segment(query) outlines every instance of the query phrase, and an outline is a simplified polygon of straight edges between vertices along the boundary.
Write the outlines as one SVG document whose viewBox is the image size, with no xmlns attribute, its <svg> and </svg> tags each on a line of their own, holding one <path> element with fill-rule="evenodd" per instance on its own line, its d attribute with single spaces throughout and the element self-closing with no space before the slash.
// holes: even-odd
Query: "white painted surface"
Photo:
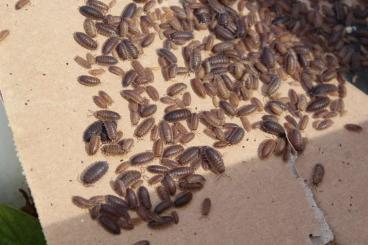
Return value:
<svg viewBox="0 0 368 245">
<path fill-rule="evenodd" d="M 20 207 L 24 205 L 24 200 L 18 190 L 20 188 L 27 188 L 26 182 L 22 172 L 23 172 L 19 161 L 17 157 L 12 137 L 12 134 L 8 126 L 8 122 L 3 105 L 0 101 L 0 203 L 10 205 L 14 207 Z"/>
</svg>

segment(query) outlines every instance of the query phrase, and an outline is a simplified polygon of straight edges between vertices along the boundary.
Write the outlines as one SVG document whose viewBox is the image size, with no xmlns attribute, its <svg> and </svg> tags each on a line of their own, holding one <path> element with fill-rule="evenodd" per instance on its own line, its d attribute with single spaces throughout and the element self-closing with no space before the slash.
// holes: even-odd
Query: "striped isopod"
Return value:
<svg viewBox="0 0 368 245">
<path fill-rule="evenodd" d="M 145 164 L 152 161 L 153 160 L 155 156 L 153 152 L 151 151 L 145 151 L 147 152 L 138 153 L 131 157 L 130 160 L 131 165 L 140 165 Z"/>
<path fill-rule="evenodd" d="M 165 114 L 163 119 L 169 122 L 175 122 L 183 120 L 185 120 L 191 116 L 191 114 L 190 110 L 186 109 L 180 109 L 172 111 L 171 111 Z"/>
<path fill-rule="evenodd" d="M 99 85 L 101 83 L 100 79 L 99 79 L 95 77 L 84 75 L 82 75 L 78 77 L 78 82 L 83 85 L 88 86 L 90 87 Z"/>
</svg>

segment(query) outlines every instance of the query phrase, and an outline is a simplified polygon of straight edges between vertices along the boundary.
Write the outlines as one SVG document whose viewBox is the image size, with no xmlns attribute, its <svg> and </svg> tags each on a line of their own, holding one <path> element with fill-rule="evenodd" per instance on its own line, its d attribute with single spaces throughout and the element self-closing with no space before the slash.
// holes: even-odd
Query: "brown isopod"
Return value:
<svg viewBox="0 0 368 245">
<path fill-rule="evenodd" d="M 194 169 L 191 167 L 179 167 L 172 169 L 168 171 L 168 175 L 169 175 L 174 179 L 179 179 L 184 178 L 193 174 L 194 173 Z"/>
<path fill-rule="evenodd" d="M 139 104 L 144 104 L 145 100 L 140 94 L 133 90 L 124 90 L 122 91 L 121 92 L 121 96 L 127 100 L 130 101 L 135 102 Z M 124 75 L 127 76 L 127 73 Z"/>
<path fill-rule="evenodd" d="M 328 128 L 332 126 L 334 122 L 330 119 L 326 119 L 322 120 L 318 120 L 313 122 L 312 124 L 313 128 L 315 128 L 317 130 L 323 130 Z"/>
<path fill-rule="evenodd" d="M 169 122 L 175 122 L 183 120 L 185 120 L 191 116 L 191 114 L 190 110 L 186 109 L 180 109 L 172 111 L 171 111 L 165 114 L 163 119 Z"/>
<path fill-rule="evenodd" d="M 151 165 L 146 168 L 148 172 L 156 174 L 161 174 L 166 173 L 169 169 L 168 167 L 160 165 Z"/>
<path fill-rule="evenodd" d="M 236 114 L 236 111 L 234 107 L 228 102 L 224 100 L 222 100 L 219 102 L 219 106 L 225 113 L 225 114 L 232 117 L 233 116 Z M 214 98 L 216 98 L 215 96 Z"/>
<path fill-rule="evenodd" d="M 156 88 L 150 85 L 146 86 L 146 92 L 150 98 L 154 101 L 158 101 L 159 99 L 159 94 Z"/>
<path fill-rule="evenodd" d="M 206 94 L 206 90 L 201 80 L 195 78 L 191 80 L 191 84 L 193 92 L 199 96 L 199 97 L 204 98 L 205 98 L 207 93 Z"/>
<path fill-rule="evenodd" d="M 183 134 L 180 138 L 180 143 L 183 144 L 189 143 L 190 141 L 194 139 L 195 135 L 195 134 L 191 132 L 189 133 Z"/>
<path fill-rule="evenodd" d="M 351 132 L 354 132 L 359 133 L 363 131 L 363 129 L 360 125 L 349 123 L 350 124 L 346 124 L 345 123 L 344 128 L 347 130 Z"/>
<path fill-rule="evenodd" d="M 139 124 L 136 128 L 134 132 L 134 135 L 137 137 L 142 137 L 149 133 L 152 128 L 153 128 L 155 123 L 155 119 L 153 118 L 147 118 Z"/>
<path fill-rule="evenodd" d="M 92 65 L 95 64 L 95 56 L 92 54 L 88 52 L 86 55 L 86 59 L 88 62 L 88 63 Z"/>
<path fill-rule="evenodd" d="M 112 56 L 104 55 L 99 55 L 101 56 L 96 56 L 95 59 L 97 64 L 101 65 L 106 66 L 114 65 L 118 63 L 118 60 Z"/>
<path fill-rule="evenodd" d="M 187 87 L 187 85 L 183 83 L 176 83 L 172 85 L 167 88 L 167 91 L 166 91 L 169 96 L 174 96 L 185 90 Z"/>
<path fill-rule="evenodd" d="M 131 165 L 140 165 L 145 164 L 152 161 L 154 158 L 155 157 L 153 152 L 151 151 L 145 151 L 147 152 L 138 153 L 131 157 L 130 160 Z"/>
<path fill-rule="evenodd" d="M 127 139 L 123 139 L 118 142 L 118 143 L 121 147 L 121 149 L 127 152 L 131 150 L 134 145 L 134 139 L 130 138 L 125 138 Z"/>
<path fill-rule="evenodd" d="M 121 68 L 117 66 L 109 66 L 108 71 L 109 69 L 109 72 L 115 75 L 123 77 L 125 74 L 124 70 Z"/>
<path fill-rule="evenodd" d="M 312 178 L 311 176 L 312 182 L 312 183 L 314 186 L 318 186 L 322 181 L 325 173 L 325 170 L 322 164 L 318 163 L 314 166 L 312 173 Z"/>
<path fill-rule="evenodd" d="M 97 32 L 94 21 L 90 19 L 86 18 L 83 24 L 84 29 L 87 35 L 91 37 L 92 38 L 93 38 L 97 36 Z"/>
<path fill-rule="evenodd" d="M 170 201 L 164 200 L 162 201 L 155 206 L 154 211 L 156 214 L 160 214 L 172 207 L 173 205 Z"/>
<path fill-rule="evenodd" d="M 105 161 L 98 161 L 94 163 L 93 163 L 86 168 L 83 172 L 80 177 L 81 182 L 85 185 L 87 186 L 92 184 L 96 182 L 103 177 L 108 170 L 108 163 Z"/>
<path fill-rule="evenodd" d="M 87 69 L 90 69 L 91 68 L 91 64 L 85 59 L 79 56 L 76 56 L 74 59 L 75 62 L 81 66 Z"/>
<path fill-rule="evenodd" d="M 141 240 L 136 242 L 132 245 L 150 245 L 150 242 L 147 240 Z"/>
<path fill-rule="evenodd" d="M 92 69 L 88 71 L 89 74 L 93 76 L 99 76 L 103 74 L 104 72 L 105 74 L 105 70 L 102 68 L 95 68 L 97 69 Z"/>
<path fill-rule="evenodd" d="M 182 207 L 186 205 L 192 200 L 193 194 L 191 192 L 187 191 L 182 191 L 184 192 L 179 193 L 176 197 L 174 201 L 174 206 L 177 207 Z"/>
<path fill-rule="evenodd" d="M 105 215 L 101 215 L 98 217 L 98 221 L 99 223 L 104 229 L 112 234 L 116 235 L 121 233 L 121 232 L 120 228 L 115 219 L 111 218 L 111 216 Z"/>
<path fill-rule="evenodd" d="M 115 173 L 120 174 L 122 173 L 129 168 L 130 164 L 127 160 L 126 162 L 123 162 L 118 165 L 115 170 Z"/>
<path fill-rule="evenodd" d="M 201 214 L 204 216 L 208 216 L 210 212 L 211 208 L 212 205 L 211 200 L 210 198 L 206 198 L 202 201 L 201 208 Z"/>
<path fill-rule="evenodd" d="M 161 156 L 163 152 L 164 147 L 164 143 L 162 139 L 157 139 L 154 143 L 152 148 L 153 148 L 154 155 L 157 157 L 161 157 Z"/>
<path fill-rule="evenodd" d="M 182 145 L 176 144 L 178 145 L 172 145 L 165 148 L 162 155 L 163 158 L 171 158 L 176 156 L 180 154 L 184 151 L 184 147 Z"/>
<path fill-rule="evenodd" d="M 128 204 L 129 208 L 133 210 L 136 209 L 137 209 L 138 205 L 138 199 L 136 194 L 134 190 L 130 188 L 127 188 L 126 193 L 126 197 Z"/>
<path fill-rule="evenodd" d="M 123 149 L 122 149 L 121 145 L 113 143 L 114 144 L 106 144 L 102 145 L 101 150 L 102 153 L 109 156 L 122 155 L 126 154 L 128 152 Z"/>
<path fill-rule="evenodd" d="M 92 114 L 98 119 L 104 121 L 115 121 L 120 119 L 121 118 L 120 114 L 114 111 L 108 110 L 99 110 L 97 111 L 96 111 Z"/>
<path fill-rule="evenodd" d="M 226 140 L 229 144 L 234 145 L 240 143 L 242 139 L 243 139 L 245 134 L 244 130 L 240 127 L 236 127 L 232 129 L 231 129 L 228 134 L 225 134 Z"/>
<path fill-rule="evenodd" d="M 18 10 L 22 9 L 23 7 L 30 3 L 30 0 L 18 0 L 15 5 L 15 9 Z"/>
<path fill-rule="evenodd" d="M 298 126 L 299 130 L 304 130 L 307 126 L 309 121 L 309 117 L 308 115 L 304 115 L 300 120 Z"/>
<path fill-rule="evenodd" d="M 99 79 L 95 77 L 84 75 L 82 75 L 78 77 L 78 82 L 83 85 L 88 86 L 90 87 L 99 85 L 101 83 L 100 79 Z"/>
<path fill-rule="evenodd" d="M 263 120 L 261 124 L 261 128 L 264 132 L 276 135 L 281 137 L 285 136 L 285 131 L 283 127 L 276 121 L 270 120 Z"/>
<path fill-rule="evenodd" d="M 273 152 L 276 146 L 276 141 L 272 139 L 268 139 L 263 141 L 262 141 L 258 148 L 258 157 L 261 159 L 265 159 L 269 157 Z"/>
<path fill-rule="evenodd" d="M 98 135 L 94 134 L 90 139 L 91 140 L 87 143 L 86 144 L 86 151 L 88 155 L 92 155 L 96 154 L 100 147 L 101 141 L 101 137 Z"/>
<path fill-rule="evenodd" d="M 80 208 L 85 209 L 93 207 L 93 205 L 89 200 L 84 198 L 80 196 L 72 196 L 72 203 L 76 206 Z"/>
<path fill-rule="evenodd" d="M 140 111 L 140 116 L 143 118 L 151 116 L 157 111 L 157 106 L 155 104 L 151 104 L 149 105 L 145 105 L 141 106 Z"/>
<path fill-rule="evenodd" d="M 200 148 L 195 146 L 194 147 L 190 147 L 185 150 L 184 151 L 184 152 L 177 157 L 179 164 L 184 165 L 188 164 L 195 160 L 199 158 L 199 154 Z"/>
<path fill-rule="evenodd" d="M 166 187 L 165 187 L 161 185 L 156 188 L 156 190 L 157 194 L 160 200 L 165 201 L 171 202 L 170 195 L 170 194 Z"/>
<path fill-rule="evenodd" d="M 153 185 L 157 184 L 161 182 L 164 176 L 165 175 L 157 174 L 159 175 L 155 175 L 148 179 L 147 182 L 149 185 Z"/>
<path fill-rule="evenodd" d="M 114 102 L 112 98 L 104 91 L 100 90 L 98 93 L 98 94 L 102 99 L 103 97 L 103 100 L 108 104 L 106 105 L 110 105 Z"/>
<path fill-rule="evenodd" d="M 133 184 L 134 183 L 141 178 L 141 174 L 139 171 L 135 170 L 126 170 L 128 171 L 124 171 L 117 177 L 116 181 L 121 181 L 121 184 L 122 182 L 124 188 L 126 188 Z"/>
<path fill-rule="evenodd" d="M 306 109 L 307 112 L 314 112 L 322 109 L 326 107 L 330 104 L 330 99 L 327 97 L 317 97 L 317 98 L 311 101 L 308 105 Z"/>
<path fill-rule="evenodd" d="M 108 38 L 105 42 L 102 47 L 102 54 L 105 55 L 109 54 L 110 53 L 115 49 L 118 44 L 120 40 L 116 37 L 112 37 Z M 116 60 L 115 57 L 114 59 Z"/>
<path fill-rule="evenodd" d="M 76 32 L 74 35 L 74 37 L 75 41 L 83 47 L 90 50 L 96 50 L 98 46 L 97 42 L 87 35 L 81 32 Z"/>
<path fill-rule="evenodd" d="M 163 120 L 159 123 L 159 131 L 161 139 L 163 139 L 166 144 L 169 144 L 173 142 L 173 132 L 172 128 L 169 124 L 169 123 Z"/>
<path fill-rule="evenodd" d="M 176 168 L 180 166 L 180 163 L 179 165 L 178 161 L 172 159 L 166 158 L 162 158 L 160 162 L 160 164 L 167 167 L 171 169 L 172 168 Z"/>
<path fill-rule="evenodd" d="M 276 145 L 274 151 L 273 151 L 275 155 L 280 156 L 278 155 L 282 155 L 287 145 L 287 142 L 285 138 L 277 138 L 276 143 Z"/>
<path fill-rule="evenodd" d="M 97 106 L 101 108 L 106 109 L 108 106 L 105 101 L 104 99 L 99 96 L 93 96 L 93 101 Z"/>
<path fill-rule="evenodd" d="M 257 110 L 257 106 L 253 104 L 248 104 L 250 105 L 245 105 L 241 107 L 239 107 L 236 113 L 238 117 L 250 115 L 251 114 Z"/>
<path fill-rule="evenodd" d="M 292 129 L 287 133 L 287 137 L 289 141 L 296 151 L 301 152 L 304 150 L 305 146 L 304 141 L 300 132 L 298 129 Z"/>
<path fill-rule="evenodd" d="M 158 221 L 152 220 L 148 222 L 148 227 L 152 229 L 162 229 L 167 227 L 173 224 L 174 222 L 174 218 L 171 216 L 161 216 L 161 219 Z"/>
<path fill-rule="evenodd" d="M 176 192 L 176 184 L 172 177 L 169 175 L 165 175 L 161 182 L 161 183 L 167 190 L 170 194 L 170 195 L 174 195 Z"/>
<path fill-rule="evenodd" d="M 190 117 L 187 120 L 187 124 L 189 129 L 193 131 L 196 130 L 197 130 L 199 123 L 199 117 L 197 113 L 192 113 Z"/>
<path fill-rule="evenodd" d="M 251 124 L 249 120 L 246 116 L 241 116 L 243 117 L 240 117 L 241 122 L 244 129 L 248 132 L 250 132 L 252 129 Z"/>
<path fill-rule="evenodd" d="M 221 174 L 225 172 L 225 167 L 221 154 L 215 149 L 211 147 L 205 146 L 207 147 L 202 147 L 201 151 L 204 158 L 208 163 L 210 167 L 210 168 L 214 173 Z"/>
<path fill-rule="evenodd" d="M 258 98 L 254 97 L 251 98 L 251 103 L 257 106 L 257 111 L 262 111 L 263 109 L 263 104 Z"/>
<path fill-rule="evenodd" d="M 182 97 L 182 100 L 185 106 L 190 106 L 191 104 L 191 100 L 192 100 L 191 98 L 191 94 L 189 92 L 185 92 Z"/>
<path fill-rule="evenodd" d="M 138 190 L 138 198 L 141 205 L 148 209 L 151 209 L 152 206 L 151 201 L 150 195 L 147 188 L 143 186 L 140 186 Z"/>
<path fill-rule="evenodd" d="M 101 11 L 101 12 L 105 12 L 109 10 L 109 6 L 101 1 L 97 0 L 87 0 L 86 4 L 89 6 L 93 7 Z"/>
</svg>

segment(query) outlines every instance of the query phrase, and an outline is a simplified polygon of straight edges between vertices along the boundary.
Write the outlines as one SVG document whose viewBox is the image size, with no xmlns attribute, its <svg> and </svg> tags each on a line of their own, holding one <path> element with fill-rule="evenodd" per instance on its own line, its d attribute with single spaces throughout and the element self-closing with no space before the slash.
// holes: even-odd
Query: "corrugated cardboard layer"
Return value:
<svg viewBox="0 0 368 245">
<path fill-rule="evenodd" d="M 120 79 L 110 74 L 105 74 L 101 77 L 102 83 L 98 88 L 88 88 L 76 83 L 76 76 L 87 73 L 73 61 L 75 55 L 84 55 L 85 51 L 74 42 L 72 35 L 74 31 L 81 31 L 83 18 L 79 14 L 77 9 L 84 1 L 32 1 L 32 5 L 16 13 L 13 8 L 13 2 L 7 0 L 2 3 L 0 28 L 10 28 L 11 34 L 0 46 L 2 54 L 0 80 L 5 105 L 21 162 L 34 196 L 42 225 L 49 244 L 130 244 L 140 239 L 149 239 L 155 244 L 309 244 L 309 234 L 318 235 L 319 227 L 304 197 L 303 191 L 290 173 L 288 166 L 279 159 L 273 158 L 266 161 L 259 161 L 255 154 L 259 143 L 268 136 L 259 131 L 253 131 L 247 135 L 242 143 L 222 151 L 227 168 L 226 176 L 218 178 L 211 174 L 204 173 L 208 179 L 205 189 L 196 193 L 191 205 L 179 210 L 180 224 L 163 231 L 151 231 L 143 224 L 119 236 L 111 236 L 89 218 L 88 213 L 73 206 L 70 200 L 71 196 L 77 194 L 88 197 L 97 194 L 105 194 L 112 193 L 108 182 L 115 177 L 113 170 L 119 163 L 120 158 L 108 158 L 110 170 L 106 176 L 92 187 L 85 188 L 78 181 L 78 175 L 90 162 L 106 158 L 100 154 L 89 158 L 85 153 L 81 135 L 86 126 L 94 120 L 89 110 L 96 110 L 91 98 L 99 90 L 105 90 L 116 100 L 111 109 L 117 111 L 123 115 L 117 126 L 124 131 L 125 137 L 131 137 L 133 130 L 130 126 L 126 103 L 119 95 L 121 88 Z M 158 67 L 155 51 L 161 44 L 157 39 L 154 47 L 146 51 L 140 60 L 145 66 Z M 213 210 L 209 218 L 200 218 L 200 204 L 204 197 L 210 197 L 213 201 Z M 210 99 L 202 100 L 193 96 L 192 111 L 213 107 Z M 152 143 L 146 138 L 135 143 L 134 152 L 123 158 L 126 159 L 134 153 L 150 149 Z M 159 72 L 155 70 L 156 80 L 154 84 L 162 95 L 169 83 L 162 80 Z M 198 145 L 211 144 L 211 140 L 198 130 L 196 140 L 189 145 Z M 120 1 L 113 11 L 118 14 L 126 2 Z M 189 78 L 180 78 L 176 80 L 188 83 Z M 252 122 L 256 121 L 260 114 L 250 118 Z M 163 114 L 156 114 L 156 121 L 160 120 Z M 351 90 L 351 95 L 358 94 L 356 90 Z M 164 107 L 159 104 L 159 112 Z"/>
</svg>

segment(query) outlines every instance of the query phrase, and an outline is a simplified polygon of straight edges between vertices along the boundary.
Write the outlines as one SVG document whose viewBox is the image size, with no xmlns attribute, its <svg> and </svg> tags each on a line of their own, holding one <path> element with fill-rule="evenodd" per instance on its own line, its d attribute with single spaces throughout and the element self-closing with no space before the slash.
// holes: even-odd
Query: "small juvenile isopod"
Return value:
<svg viewBox="0 0 368 245">
<path fill-rule="evenodd" d="M 349 131 L 358 133 L 362 132 L 363 128 L 359 125 L 355 124 L 348 123 L 350 124 L 346 124 L 345 123 L 344 128 Z"/>
<path fill-rule="evenodd" d="M 210 212 L 212 204 L 211 206 L 211 199 L 209 198 L 205 198 L 202 203 L 201 208 L 201 214 L 204 216 L 208 216 Z"/>
<path fill-rule="evenodd" d="M 325 172 L 325 170 L 322 164 L 318 163 L 314 166 L 312 174 L 312 184 L 316 186 L 317 186 L 322 182 Z"/>
</svg>

